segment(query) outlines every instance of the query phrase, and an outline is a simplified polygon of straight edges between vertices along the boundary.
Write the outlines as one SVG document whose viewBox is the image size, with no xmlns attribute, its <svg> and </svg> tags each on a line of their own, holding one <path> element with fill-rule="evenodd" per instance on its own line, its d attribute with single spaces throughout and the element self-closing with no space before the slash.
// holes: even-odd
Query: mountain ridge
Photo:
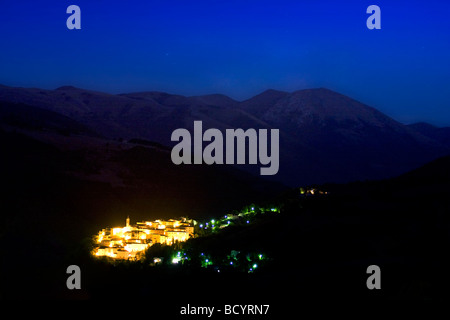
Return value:
<svg viewBox="0 0 450 320">
<path fill-rule="evenodd" d="M 204 130 L 211 128 L 222 130 L 229 128 L 280 129 L 280 171 L 276 176 L 270 178 L 291 185 L 332 182 L 347 182 L 357 180 L 388 178 L 416 168 L 436 158 L 450 154 L 450 132 L 443 127 L 439 136 L 418 126 L 405 125 L 386 115 L 376 109 L 356 100 L 326 88 L 306 89 L 288 92 L 269 89 L 245 101 L 237 101 L 221 94 L 198 96 L 186 96 L 154 91 L 114 94 L 86 90 L 66 85 L 53 90 L 18 88 L 0 86 L 0 101 L 7 103 L 19 103 L 52 111 L 61 114 L 94 131 L 101 136 L 112 139 L 143 139 L 170 146 L 175 144 L 170 139 L 172 131 L 178 128 L 193 129 L 194 120 L 202 120 Z M 256 174 L 256 170 L 250 165 L 242 168 Z"/>
</svg>

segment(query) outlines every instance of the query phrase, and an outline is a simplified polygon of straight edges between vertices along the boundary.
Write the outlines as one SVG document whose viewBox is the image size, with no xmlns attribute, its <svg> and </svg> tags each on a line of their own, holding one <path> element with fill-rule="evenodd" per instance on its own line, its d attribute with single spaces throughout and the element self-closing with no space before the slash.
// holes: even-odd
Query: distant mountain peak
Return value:
<svg viewBox="0 0 450 320">
<path fill-rule="evenodd" d="M 259 97 L 262 98 L 277 98 L 282 97 L 289 94 L 288 92 L 276 90 L 274 89 L 268 89 L 253 97 L 252 99 Z"/>
<path fill-rule="evenodd" d="M 333 90 L 323 87 L 319 87 L 321 88 L 315 88 L 303 89 L 297 90 L 291 93 L 291 95 L 311 95 L 315 97 L 340 97 L 344 98 L 348 100 L 355 100 L 351 98 Z"/>
</svg>

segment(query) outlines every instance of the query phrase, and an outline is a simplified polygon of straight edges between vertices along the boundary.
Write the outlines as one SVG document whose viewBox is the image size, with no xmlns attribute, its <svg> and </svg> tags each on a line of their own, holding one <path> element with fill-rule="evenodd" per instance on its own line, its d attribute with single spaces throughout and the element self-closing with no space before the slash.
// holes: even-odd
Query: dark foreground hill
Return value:
<svg viewBox="0 0 450 320">
<path fill-rule="evenodd" d="M 281 213 L 264 215 L 248 224 L 233 227 L 215 235 L 196 239 L 186 244 L 192 250 L 218 256 L 234 251 L 264 252 L 270 261 L 254 274 L 189 266 L 172 266 L 156 268 L 140 264 L 121 264 L 114 266 L 88 258 L 89 236 L 105 225 L 105 221 L 121 224 L 123 215 L 139 216 L 143 208 L 170 208 L 170 214 L 183 204 L 201 209 L 211 201 L 218 207 L 208 209 L 206 217 L 215 218 L 223 214 L 223 208 L 241 194 L 250 194 L 252 183 L 239 174 L 195 171 L 191 173 L 182 170 L 179 175 L 162 165 L 163 150 L 133 146 L 122 150 L 116 145 L 103 146 L 99 151 L 102 156 L 92 154 L 92 148 L 83 154 L 75 148 L 76 141 L 71 142 L 71 151 L 33 139 L 20 134 L 1 132 L 1 143 L 8 151 L 2 170 L 4 188 L 2 230 L 1 235 L 6 259 L 2 259 L 2 298 L 108 298 L 112 292 L 133 292 L 126 299 L 146 299 L 167 307 L 166 312 L 175 313 L 182 304 L 205 303 L 268 303 L 282 311 L 291 310 L 298 299 L 326 301 L 342 299 L 447 299 L 449 261 L 446 251 L 450 244 L 448 235 L 450 202 L 449 158 L 439 159 L 407 174 L 387 180 L 315 186 L 330 193 L 317 196 L 301 196 L 298 187 L 271 198 L 267 193 L 263 199 L 255 197 L 251 202 L 268 201 L 278 202 Z M 83 270 L 83 290 L 75 292 L 67 290 L 65 268 L 70 264 L 78 264 Z M 382 291 L 369 291 L 366 286 L 368 265 L 379 265 L 382 271 Z M 173 288 L 182 285 L 188 287 L 189 294 L 173 295 Z M 108 162 L 123 164 L 131 170 L 118 173 Z M 196 193 L 197 188 L 206 194 L 207 202 Z M 152 192 L 161 203 L 150 203 Z M 216 197 L 220 190 L 233 197 Z M 159 187 L 171 192 L 165 195 L 158 191 Z M 210 177 L 222 177 L 217 183 Z M 225 187 L 220 181 L 228 181 Z M 265 194 L 259 189 L 257 195 Z"/>
</svg>

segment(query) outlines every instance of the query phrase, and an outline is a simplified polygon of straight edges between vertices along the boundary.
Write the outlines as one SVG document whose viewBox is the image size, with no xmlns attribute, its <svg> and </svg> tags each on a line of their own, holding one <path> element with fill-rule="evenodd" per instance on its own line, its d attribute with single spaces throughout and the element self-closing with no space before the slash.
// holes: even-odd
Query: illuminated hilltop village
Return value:
<svg viewBox="0 0 450 320">
<path fill-rule="evenodd" d="M 156 243 L 171 245 L 177 242 L 184 242 L 194 235 L 193 221 L 184 218 L 180 220 L 173 220 L 175 219 L 137 222 L 135 226 L 131 226 L 129 217 L 126 218 L 126 227 L 110 228 L 106 228 L 99 232 L 96 240 L 97 246 L 93 252 L 96 256 L 105 256 L 117 259 L 139 259 L 141 254 L 149 247 Z"/>
</svg>

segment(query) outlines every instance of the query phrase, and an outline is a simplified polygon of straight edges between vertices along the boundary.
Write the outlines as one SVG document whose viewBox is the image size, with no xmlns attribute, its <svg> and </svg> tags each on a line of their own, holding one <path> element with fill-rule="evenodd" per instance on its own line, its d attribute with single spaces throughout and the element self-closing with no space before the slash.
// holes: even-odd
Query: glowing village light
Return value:
<svg viewBox="0 0 450 320">
<path fill-rule="evenodd" d="M 160 263 L 161 263 L 162 259 L 161 261 L 161 258 L 154 258 L 154 260 L 153 260 L 155 264 Z"/>
</svg>

